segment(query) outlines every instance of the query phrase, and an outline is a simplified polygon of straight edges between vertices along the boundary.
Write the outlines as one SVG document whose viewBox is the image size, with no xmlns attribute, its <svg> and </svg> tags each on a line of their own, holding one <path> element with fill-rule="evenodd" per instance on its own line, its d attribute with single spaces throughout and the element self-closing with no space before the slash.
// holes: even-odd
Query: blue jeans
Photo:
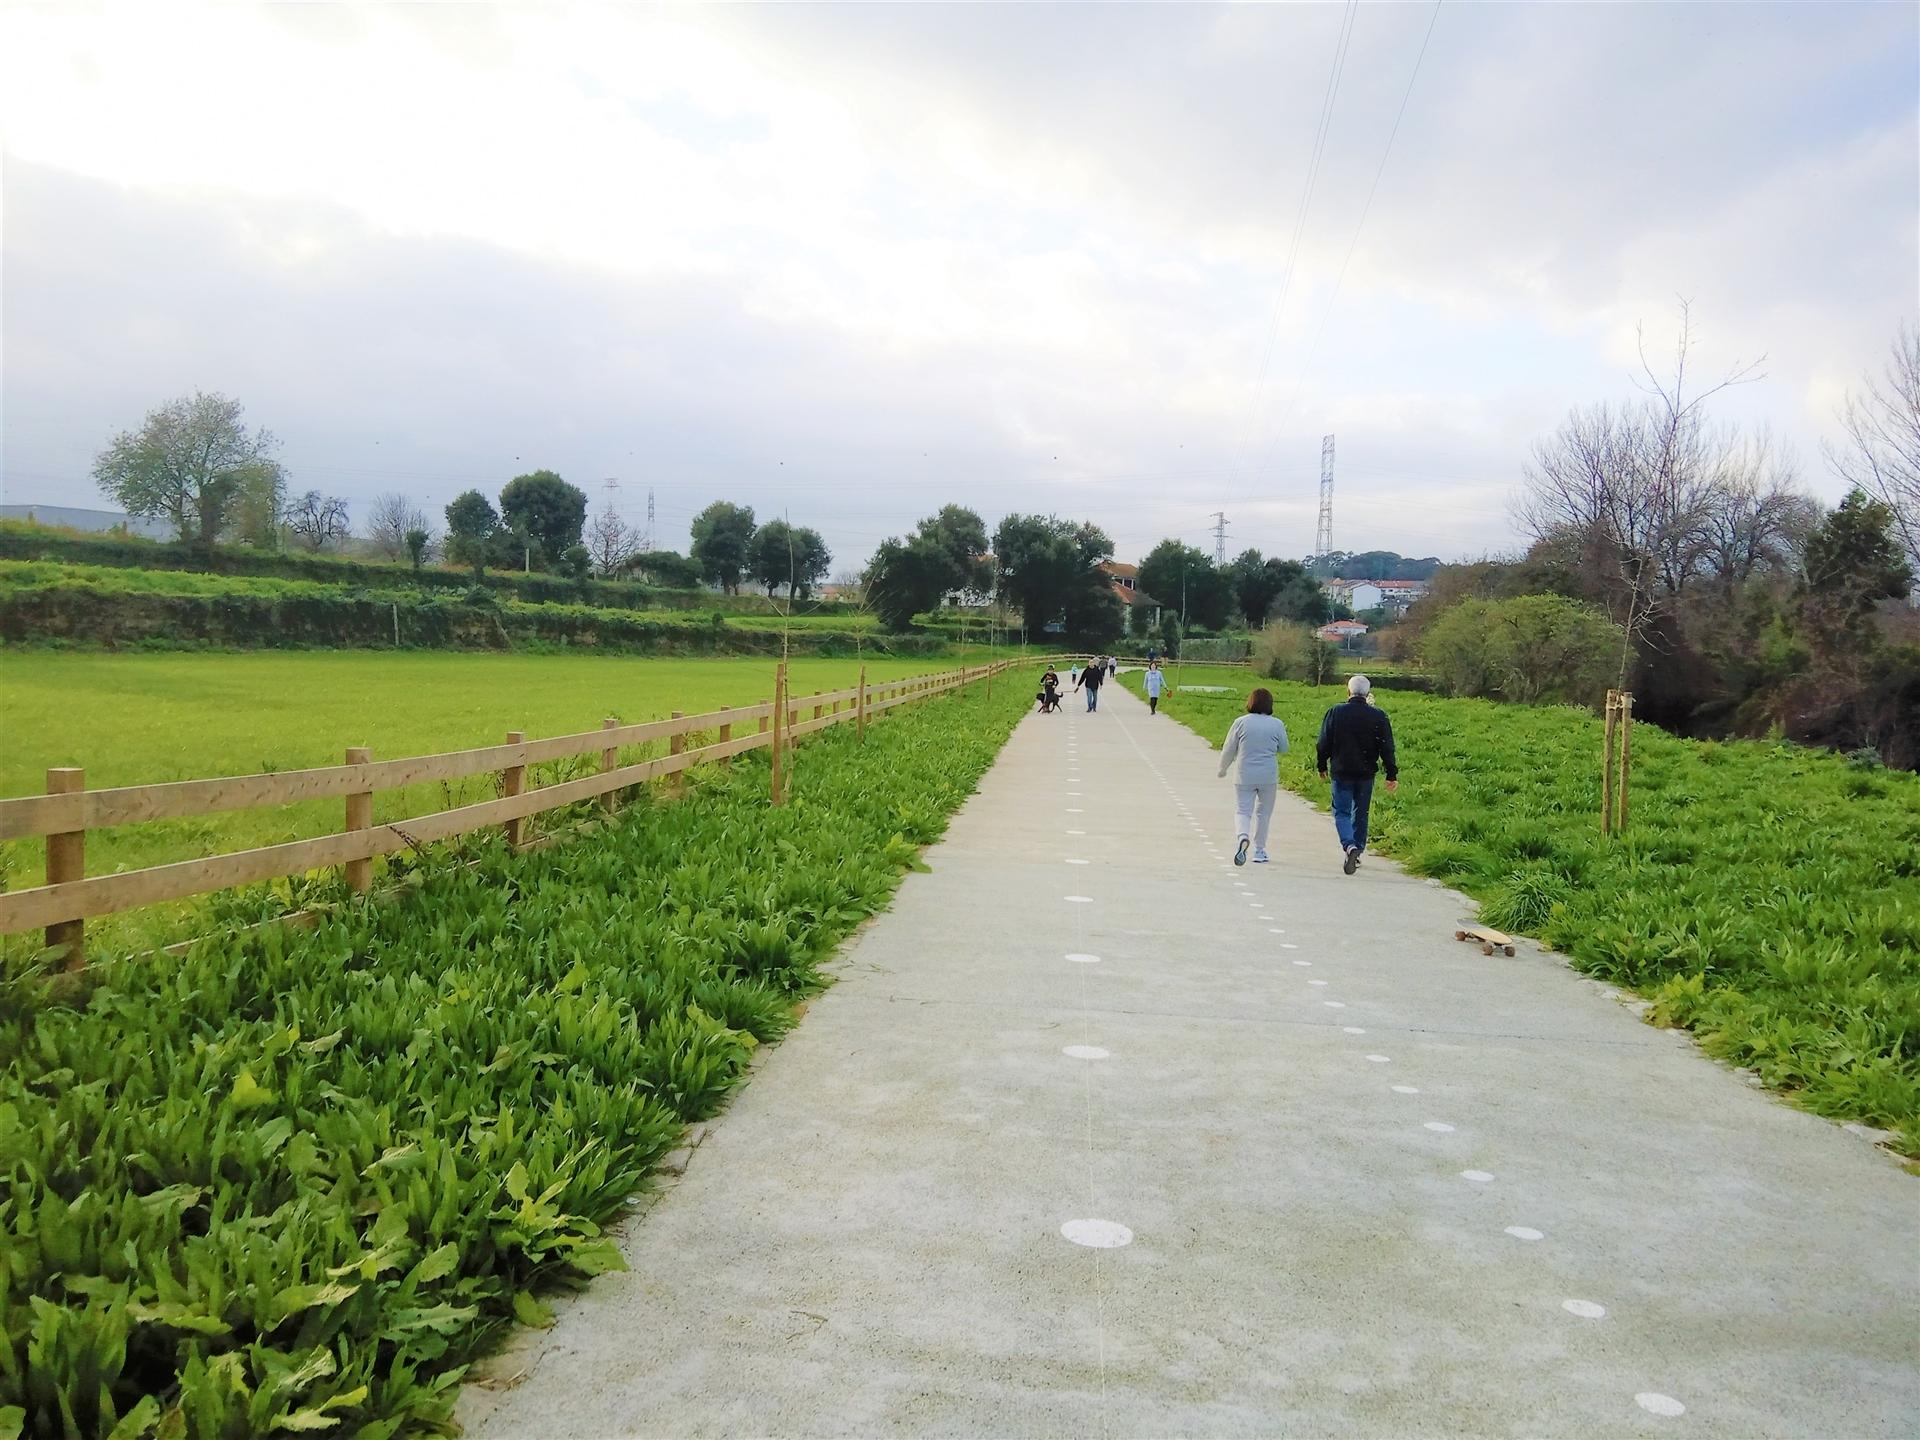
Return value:
<svg viewBox="0 0 1920 1440">
<path fill-rule="evenodd" d="M 1363 778 L 1343 778 L 1335 775 L 1331 780 L 1331 808 L 1338 838 L 1343 849 L 1366 849 L 1370 803 L 1375 777 L 1371 775 Z"/>
<path fill-rule="evenodd" d="M 1086 687 L 1086 708 L 1088 712 L 1096 711 L 1099 691 L 1098 686 Z"/>
</svg>

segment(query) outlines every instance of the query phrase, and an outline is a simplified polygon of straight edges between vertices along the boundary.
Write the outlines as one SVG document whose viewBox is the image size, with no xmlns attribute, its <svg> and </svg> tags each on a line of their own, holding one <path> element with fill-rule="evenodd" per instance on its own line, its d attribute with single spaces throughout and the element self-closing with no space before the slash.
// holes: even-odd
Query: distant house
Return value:
<svg viewBox="0 0 1920 1440">
<path fill-rule="evenodd" d="M 1400 614 L 1428 593 L 1430 586 L 1426 581 L 1396 580 L 1369 581 L 1336 578 L 1323 581 L 1320 588 L 1330 601 L 1344 605 L 1357 614 L 1371 609 L 1384 608 L 1395 614 Z"/>
<path fill-rule="evenodd" d="M 122 532 L 158 540 L 173 538 L 172 526 L 162 521 L 133 517 L 123 512 L 54 505 L 0 504 L 0 520 L 13 520 L 92 533 Z"/>
<path fill-rule="evenodd" d="M 1322 640 L 1350 649 L 1358 639 L 1368 633 L 1368 626 L 1360 622 L 1349 620 L 1341 620 L 1332 622 L 1319 628 L 1315 633 Z"/>
<path fill-rule="evenodd" d="M 1114 561 L 1104 561 L 1097 568 L 1108 577 L 1111 590 L 1130 614 L 1145 616 L 1145 624 L 1158 624 L 1162 607 L 1161 602 L 1140 590 L 1137 583 L 1138 569 L 1136 565 Z"/>
</svg>

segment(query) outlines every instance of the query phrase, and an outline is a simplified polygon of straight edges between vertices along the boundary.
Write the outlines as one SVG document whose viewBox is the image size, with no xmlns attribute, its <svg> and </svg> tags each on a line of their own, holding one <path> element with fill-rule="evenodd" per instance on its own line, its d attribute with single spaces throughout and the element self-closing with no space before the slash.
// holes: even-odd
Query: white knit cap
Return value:
<svg viewBox="0 0 1920 1440">
<path fill-rule="evenodd" d="M 1369 694 L 1371 689 L 1371 682 L 1364 674 L 1355 674 L 1349 679 L 1347 688 L 1351 696 L 1365 696 Z"/>
</svg>

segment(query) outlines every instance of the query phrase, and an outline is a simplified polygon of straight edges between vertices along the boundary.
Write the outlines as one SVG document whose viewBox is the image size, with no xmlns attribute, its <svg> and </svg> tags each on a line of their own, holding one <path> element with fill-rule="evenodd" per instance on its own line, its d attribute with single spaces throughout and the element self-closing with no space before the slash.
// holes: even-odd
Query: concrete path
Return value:
<svg viewBox="0 0 1920 1440">
<path fill-rule="evenodd" d="M 1453 941 L 1462 898 L 1377 859 L 1345 878 L 1327 819 L 1283 795 L 1269 866 L 1232 867 L 1230 791 L 1204 741 L 1111 686 L 1097 715 L 1031 716 L 895 905 L 850 948 L 840 978 L 714 1127 L 683 1178 L 625 1237 L 633 1273 L 603 1278 L 498 1367 L 507 1384 L 468 1387 L 461 1414 L 479 1436 L 941 1435 L 945 1436 L 1412 1435 L 1912 1436 L 1920 1425 L 1920 1184 L 1855 1136 L 1768 1098 L 1532 946 L 1509 960 Z"/>
</svg>

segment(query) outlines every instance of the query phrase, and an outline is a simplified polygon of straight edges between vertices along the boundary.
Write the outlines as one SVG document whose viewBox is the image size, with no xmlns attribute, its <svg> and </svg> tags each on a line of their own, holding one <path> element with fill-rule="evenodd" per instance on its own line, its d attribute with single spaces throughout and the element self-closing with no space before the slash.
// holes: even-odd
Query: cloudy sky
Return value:
<svg viewBox="0 0 1920 1440">
<path fill-rule="evenodd" d="M 1766 377 L 1720 407 L 1791 442 L 1810 489 L 1836 494 L 1818 451 L 1838 399 L 1920 309 L 1920 10 L 1911 5 L 1320 5 L 1209 7 L 90 6 L 1 6 L 0 487 L 7 501 L 104 505 L 89 479 L 91 456 L 158 402 L 199 388 L 231 393 L 280 437 L 292 484 L 367 501 L 399 490 L 436 514 L 455 493 L 546 465 L 638 518 L 655 491 L 661 546 L 685 548 L 687 519 L 716 497 L 820 527 L 844 565 L 945 502 L 1094 519 L 1131 559 L 1166 534 L 1210 545 L 1210 511 L 1228 513 L 1230 548 L 1304 555 L 1313 539 L 1321 435 L 1338 435 L 1335 545 L 1459 557 L 1511 546 L 1508 504 L 1531 444 L 1576 403 L 1631 396 L 1636 323 L 1668 342 L 1677 296 L 1691 297 L 1705 370 L 1766 354 Z"/>
</svg>

